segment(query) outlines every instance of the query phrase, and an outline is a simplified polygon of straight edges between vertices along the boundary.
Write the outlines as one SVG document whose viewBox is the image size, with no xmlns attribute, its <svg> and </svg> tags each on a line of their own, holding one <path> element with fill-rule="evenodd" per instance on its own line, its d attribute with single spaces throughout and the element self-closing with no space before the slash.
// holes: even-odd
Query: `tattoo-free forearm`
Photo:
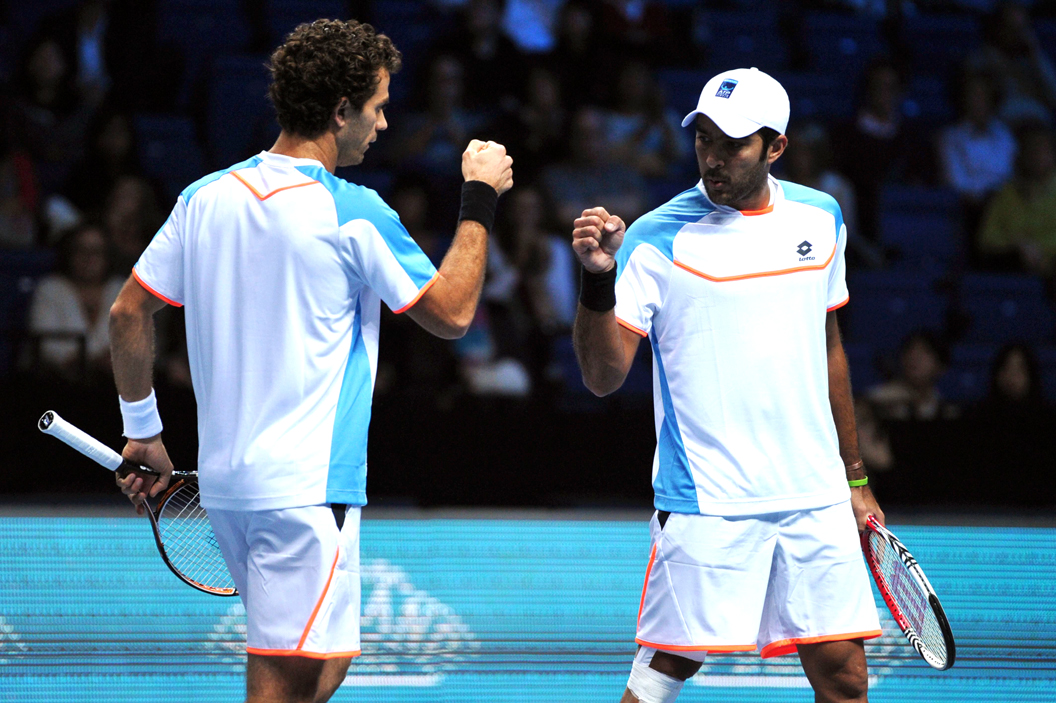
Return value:
<svg viewBox="0 0 1056 703">
<path fill-rule="evenodd" d="M 844 350 L 837 333 L 835 343 L 829 342 L 827 354 L 828 358 L 829 400 L 838 437 L 840 454 L 846 467 L 852 465 L 861 460 L 859 449 L 853 398 L 850 379 L 849 367 Z"/>
<path fill-rule="evenodd" d="M 614 311 L 598 312 L 587 309 L 581 303 L 578 308 L 573 331 L 574 350 L 581 369 L 584 385 L 596 395 L 603 396 L 612 393 L 621 386 L 629 370 L 623 341 Z"/>
<path fill-rule="evenodd" d="M 133 402 L 147 397 L 151 392 L 154 361 L 154 327 L 152 313 L 123 304 L 120 298 L 110 310 L 109 330 L 114 379 L 119 394 L 126 401 Z"/>
<path fill-rule="evenodd" d="M 483 285 L 487 259 L 488 237 L 486 229 L 479 223 L 473 220 L 463 220 L 458 226 L 454 240 L 440 266 L 438 280 L 417 305 L 408 310 L 407 314 L 431 334 L 447 339 L 459 338 L 464 335 L 475 316 Z"/>
</svg>

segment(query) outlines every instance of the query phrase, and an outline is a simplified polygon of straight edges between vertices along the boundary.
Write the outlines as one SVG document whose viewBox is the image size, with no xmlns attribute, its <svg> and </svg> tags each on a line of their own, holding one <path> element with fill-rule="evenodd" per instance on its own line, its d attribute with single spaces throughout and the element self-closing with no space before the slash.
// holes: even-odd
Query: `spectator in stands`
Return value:
<svg viewBox="0 0 1056 703">
<path fill-rule="evenodd" d="M 436 57 L 428 67 L 420 94 L 425 96 L 424 109 L 407 115 L 398 125 L 393 151 L 395 161 L 406 167 L 423 170 L 433 175 L 450 176 L 457 181 L 461 154 L 470 134 L 479 133 L 485 125 L 486 119 L 477 112 L 466 109 L 464 102 L 464 70 L 460 60 L 450 55 L 443 54 Z"/>
<path fill-rule="evenodd" d="M 858 200 L 858 226 L 860 234 L 869 242 L 879 245 L 879 204 L 882 187 L 905 162 L 910 148 L 901 113 L 903 82 L 893 61 L 881 56 L 872 62 L 865 72 L 861 82 L 860 106 L 853 123 L 842 127 L 834 133 L 834 144 L 838 168 L 853 184 Z"/>
<path fill-rule="evenodd" d="M 1023 120 L 1039 120 L 1051 123 L 1056 106 L 1056 68 L 1042 49 L 1032 25 L 1029 10 L 1022 1 L 1006 0 L 998 5 L 990 17 L 983 24 L 985 34 L 983 47 L 968 59 L 968 67 L 986 72 L 1000 83 L 1004 96 L 999 115 L 1010 124 Z"/>
<path fill-rule="evenodd" d="M 942 397 L 936 384 L 946 371 L 948 364 L 948 354 L 944 345 L 936 336 L 929 332 L 923 331 L 911 334 L 901 344 L 899 355 L 899 373 L 896 378 L 869 390 L 867 396 L 880 420 L 936 420 L 953 419 L 959 415 L 959 408 Z"/>
<path fill-rule="evenodd" d="M 473 87 L 466 97 L 467 105 L 473 109 L 493 113 L 497 108 L 512 109 L 523 85 L 527 71 L 527 59 L 515 43 L 505 34 L 502 25 L 504 3 L 499 0 L 468 0 L 465 5 L 459 30 L 451 37 L 438 43 L 435 53 L 453 56 L 462 64 L 466 84 Z"/>
<path fill-rule="evenodd" d="M 1007 470 L 1026 471 L 1051 464 L 1051 443 L 1041 440 L 1052 432 L 1053 411 L 1044 401 L 1039 364 L 1036 355 L 1028 345 L 1012 342 L 999 351 L 991 368 L 989 395 L 976 407 L 970 417 L 969 434 L 972 450 L 973 475 L 981 482 L 976 494 L 986 496 L 987 502 L 1050 505 L 1056 500 L 1056 473 L 1049 471 L 1032 471 L 1028 491 L 1020 483 L 1007 480 Z"/>
<path fill-rule="evenodd" d="M 38 188 L 32 161 L 25 152 L 14 152 L 8 147 L 7 140 L 0 136 L 0 248 L 31 248 L 37 243 L 37 237 L 35 216 L 38 204 Z"/>
<path fill-rule="evenodd" d="M 839 204 L 848 233 L 848 256 L 851 264 L 874 268 L 882 266 L 885 258 L 880 247 L 862 237 L 858 229 L 857 212 L 857 200 L 853 185 L 833 167 L 832 150 L 828 135 L 820 124 L 812 122 L 791 126 L 788 132 L 789 144 L 786 155 L 782 160 L 785 174 L 790 181 L 816 189 L 831 195 Z"/>
<path fill-rule="evenodd" d="M 1014 178 L 1001 189 L 986 208 L 978 238 L 978 247 L 981 259 L 990 268 L 1012 268 L 1040 275 L 1052 275 L 1056 270 L 1056 146 L 1051 128 L 1041 123 L 1026 123 L 1017 130 L 1019 145 Z"/>
<path fill-rule="evenodd" d="M 871 474 L 888 471 L 893 467 L 894 457 L 889 438 L 885 430 L 877 418 L 876 413 L 871 403 L 864 398 L 859 397 L 855 401 L 854 408 L 859 441 L 859 448 L 862 459 L 869 468 Z"/>
<path fill-rule="evenodd" d="M 106 238 L 99 224 L 86 224 L 64 236 L 58 245 L 59 259 L 58 272 L 42 279 L 35 290 L 30 304 L 28 327 L 31 334 L 40 336 L 36 357 L 38 368 L 56 373 L 67 379 L 82 379 L 82 347 L 84 352 L 83 360 L 88 376 L 110 372 L 108 328 L 109 309 L 123 286 L 123 278 L 111 275 Z"/>
<path fill-rule="evenodd" d="M 507 116 L 502 125 L 500 143 L 508 145 L 511 154 L 515 154 L 521 181 L 532 181 L 543 167 L 551 162 L 564 145 L 567 116 L 559 81 L 554 73 L 540 66 L 530 69 L 524 95 L 519 107 Z"/>
<path fill-rule="evenodd" d="M 86 129 L 94 108 L 93 104 L 82 99 L 76 90 L 69 68 L 69 59 L 63 52 L 59 42 L 49 36 L 43 36 L 30 44 L 22 65 L 18 81 L 18 93 L 10 110 L 8 129 L 12 146 L 26 151 L 32 159 L 36 167 L 41 188 L 45 196 L 58 192 L 66 180 L 72 166 L 83 154 Z"/>
<path fill-rule="evenodd" d="M 74 167 L 64 192 L 73 204 L 83 212 L 97 212 L 101 210 L 107 197 L 121 176 L 140 174 L 135 145 L 135 138 L 130 117 L 122 112 L 111 109 L 103 109 L 96 115 L 89 130 L 86 156 Z"/>
<path fill-rule="evenodd" d="M 624 63 L 619 73 L 616 85 L 615 106 L 605 117 L 606 141 L 612 145 L 614 160 L 627 165 L 646 178 L 660 178 L 672 176 L 688 160 L 692 150 L 691 143 L 681 129 L 681 117 L 666 106 L 663 92 L 648 66 L 643 61 L 631 60 Z"/>
<path fill-rule="evenodd" d="M 119 177 L 107 197 L 103 217 L 103 223 L 112 249 L 111 256 L 112 270 L 121 275 L 129 273 L 149 241 L 161 225 L 163 220 L 159 213 L 156 194 L 150 183 L 143 178 L 128 175 Z"/>
<path fill-rule="evenodd" d="M 591 3 L 587 0 L 569 0 L 560 11 L 557 24 L 558 31 L 556 48 L 546 57 L 546 65 L 559 79 L 563 101 L 571 111 L 588 104 L 603 103 L 610 90 L 609 68 L 616 59 L 613 46 L 601 40 Z"/>
<path fill-rule="evenodd" d="M 997 115 L 999 100 L 998 87 L 988 74 L 975 72 L 967 72 L 959 79 L 956 100 L 959 110 L 959 120 L 941 131 L 939 142 L 939 152 L 945 183 L 957 191 L 961 197 L 965 214 L 965 231 L 976 232 L 987 199 L 1012 176 L 1017 144 L 1012 132 Z"/>
<path fill-rule="evenodd" d="M 674 34 L 669 13 L 665 3 L 654 0 L 599 0 L 597 3 L 600 32 L 606 37 L 606 41 L 613 42 L 623 51 L 633 51 L 665 61 L 675 53 Z"/>
<path fill-rule="evenodd" d="M 645 212 L 647 193 L 644 179 L 625 164 L 612 160 L 610 147 L 605 141 L 604 118 L 598 110 L 590 107 L 580 109 L 574 116 L 565 160 L 543 170 L 543 179 L 547 195 L 555 203 L 559 222 L 572 223 L 586 208 L 597 202 L 620 203 L 628 224 Z"/>
</svg>

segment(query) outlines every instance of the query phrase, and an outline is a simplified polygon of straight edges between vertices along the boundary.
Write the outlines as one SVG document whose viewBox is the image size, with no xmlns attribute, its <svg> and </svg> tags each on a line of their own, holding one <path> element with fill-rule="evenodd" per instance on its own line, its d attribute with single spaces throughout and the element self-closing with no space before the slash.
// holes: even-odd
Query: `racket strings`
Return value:
<svg viewBox="0 0 1056 703">
<path fill-rule="evenodd" d="M 197 485 L 189 482 L 173 492 L 161 507 L 157 519 L 159 532 L 167 556 L 175 569 L 188 578 L 208 588 L 222 590 L 234 590 L 234 584 L 214 535 L 206 512 L 200 505 Z"/>
<path fill-rule="evenodd" d="M 945 661 L 947 657 L 946 642 L 942 628 L 933 610 L 928 596 L 918 584 L 909 569 L 892 546 L 878 534 L 872 533 L 869 539 L 878 577 L 882 580 L 895 603 L 910 627 L 921 640 L 924 647 Z"/>
</svg>

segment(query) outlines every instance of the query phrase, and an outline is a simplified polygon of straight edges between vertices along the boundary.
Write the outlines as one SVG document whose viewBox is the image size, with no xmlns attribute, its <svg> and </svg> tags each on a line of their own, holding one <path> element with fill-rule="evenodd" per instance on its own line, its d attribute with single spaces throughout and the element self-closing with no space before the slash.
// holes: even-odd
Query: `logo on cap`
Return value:
<svg viewBox="0 0 1056 703">
<path fill-rule="evenodd" d="M 725 98 L 730 98 L 732 93 L 739 81 L 732 79 L 726 79 L 721 84 L 716 94 L 716 97 Z"/>
</svg>

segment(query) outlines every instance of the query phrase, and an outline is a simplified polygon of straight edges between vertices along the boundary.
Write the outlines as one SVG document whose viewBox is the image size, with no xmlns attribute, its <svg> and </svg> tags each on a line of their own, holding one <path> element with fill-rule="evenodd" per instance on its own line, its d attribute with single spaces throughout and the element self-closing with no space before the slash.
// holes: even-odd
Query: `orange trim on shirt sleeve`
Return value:
<svg viewBox="0 0 1056 703">
<path fill-rule="evenodd" d="M 826 268 L 835 256 L 836 250 L 835 245 L 833 251 L 824 263 L 817 265 L 798 267 L 786 269 L 725 277 L 720 277 L 712 276 L 697 270 L 679 261 L 673 261 L 674 265 L 702 278 L 715 282 L 725 282 L 772 276 L 784 275 L 799 272 L 813 270 L 818 270 Z"/>
<path fill-rule="evenodd" d="M 340 554 L 340 546 L 337 550 L 326 584 L 304 629 L 296 650 L 300 652 L 310 632 L 312 626 L 322 604 L 328 592 Z"/>
<path fill-rule="evenodd" d="M 416 304 L 427 291 L 439 280 L 440 275 L 438 271 L 419 291 L 417 295 L 408 303 L 404 306 L 392 312 L 396 314 L 401 314 Z"/>
<path fill-rule="evenodd" d="M 870 639 L 882 636 L 882 630 L 811 637 L 786 639 L 777 641 L 764 646 L 761 652 L 761 658 L 769 658 L 794 653 L 799 644 L 810 644 L 857 639 Z"/>
<path fill-rule="evenodd" d="M 262 194 L 253 186 L 236 172 L 232 170 L 231 175 L 244 185 L 262 202 L 267 199 L 280 192 L 294 188 L 302 187 L 319 183 L 314 180 L 306 182 L 278 188 L 266 194 Z"/>
<path fill-rule="evenodd" d="M 620 325 L 644 338 L 648 336 L 648 333 L 633 325 L 618 317 L 616 317 L 616 322 Z"/>
<path fill-rule="evenodd" d="M 849 300 L 849 296 L 841 302 L 833 306 L 827 308 L 827 312 L 831 312 L 840 308 L 848 304 Z"/>
<path fill-rule="evenodd" d="M 640 645 L 663 651 L 670 651 L 721 652 L 754 651 L 757 646 L 753 644 L 745 645 L 703 645 L 699 646 L 693 645 L 689 646 L 652 643 L 636 637 L 635 642 Z"/>
<path fill-rule="evenodd" d="M 654 564 L 657 547 L 654 543 L 650 556 L 645 576 L 638 614 L 637 622 L 640 624 L 641 615 L 644 607 L 644 603 L 650 575 Z"/>
<path fill-rule="evenodd" d="M 164 302 L 175 307 L 183 307 L 183 305 L 164 296 L 143 281 L 134 268 L 133 267 L 132 274 L 133 276 L 139 284 L 142 287 L 147 291 Z"/>
<path fill-rule="evenodd" d="M 361 650 L 346 652 L 320 653 L 304 651 L 305 650 L 286 650 L 264 649 L 248 647 L 246 649 L 247 653 L 262 656 L 296 656 L 314 659 L 330 659 L 342 657 L 356 657 L 361 655 Z"/>
<path fill-rule="evenodd" d="M 748 216 L 757 216 L 767 214 L 774 210 L 774 205 L 772 204 L 760 210 L 747 210 L 739 211 L 741 215 Z"/>
</svg>

